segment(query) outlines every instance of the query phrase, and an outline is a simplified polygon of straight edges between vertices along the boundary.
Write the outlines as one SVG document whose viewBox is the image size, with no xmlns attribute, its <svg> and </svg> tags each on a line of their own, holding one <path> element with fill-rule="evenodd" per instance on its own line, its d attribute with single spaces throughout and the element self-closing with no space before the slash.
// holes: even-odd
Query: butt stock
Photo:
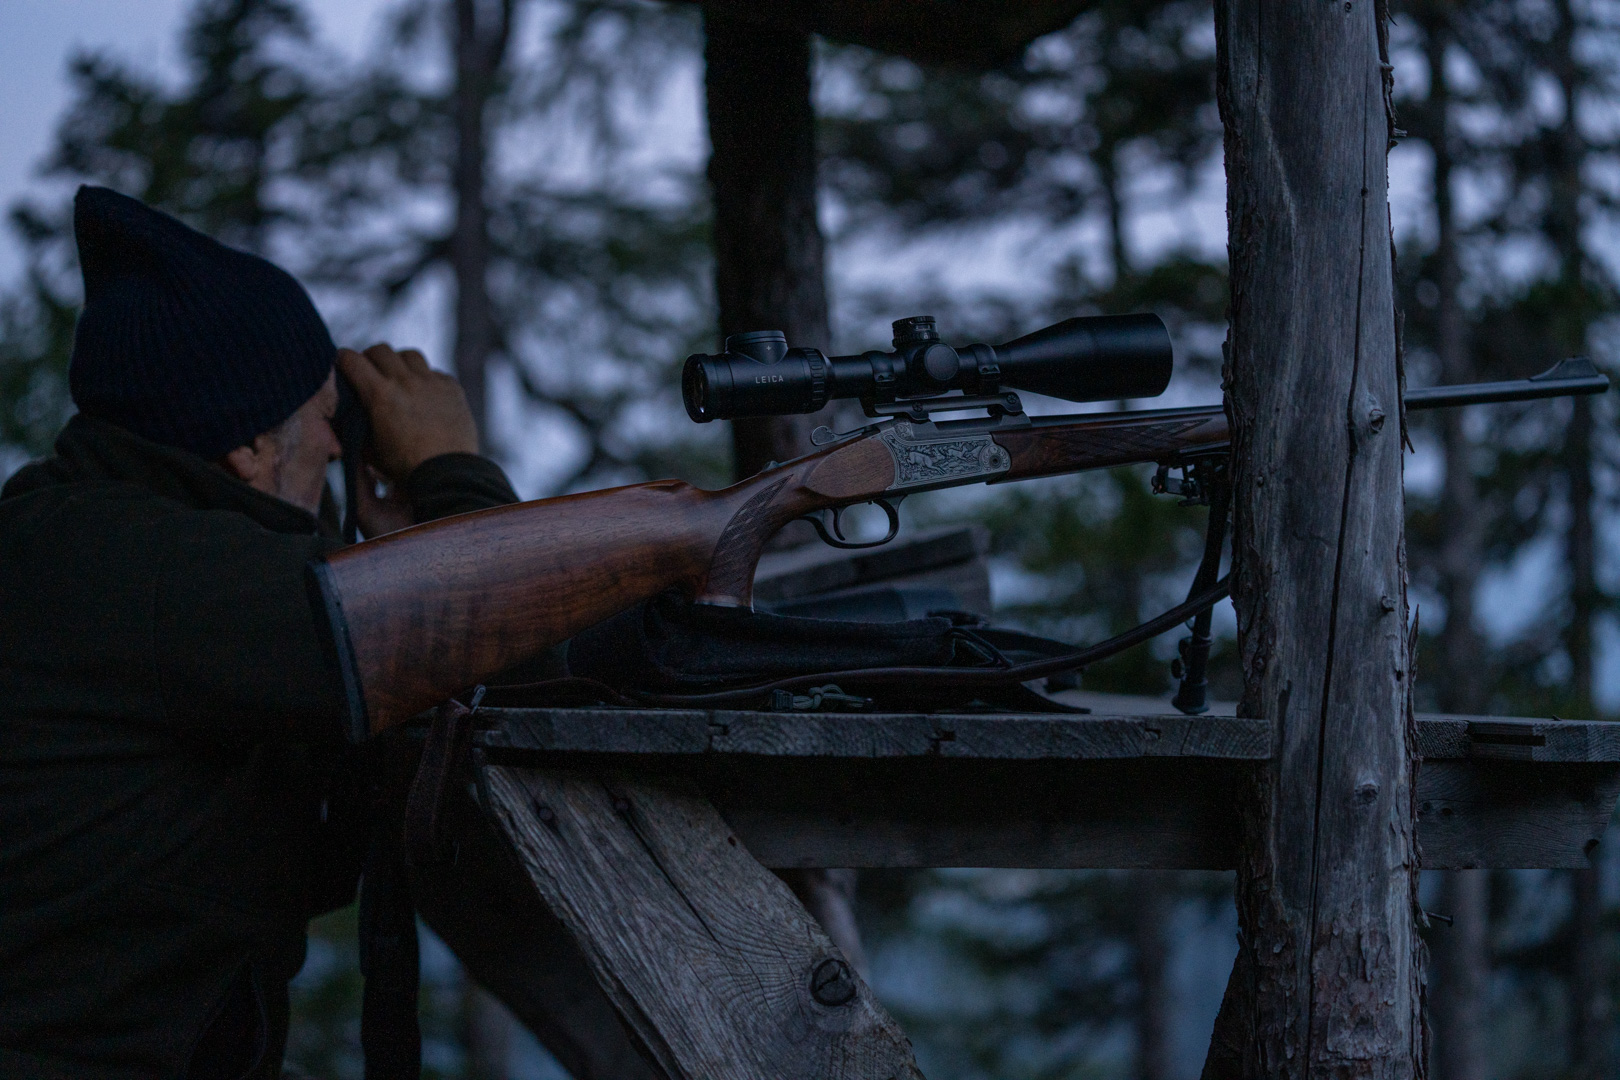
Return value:
<svg viewBox="0 0 1620 1080">
<path fill-rule="evenodd" d="M 894 484 L 894 460 L 878 440 L 863 436 L 771 469 L 721 491 L 707 492 L 680 481 L 661 481 L 501 507 L 413 527 L 344 549 L 311 568 L 317 609 L 324 617 L 347 691 L 350 735 L 356 739 L 390 728 L 650 596 L 676 587 L 702 603 L 750 606 L 754 571 L 765 543 L 788 522 L 803 515 L 871 499 Z"/>
</svg>

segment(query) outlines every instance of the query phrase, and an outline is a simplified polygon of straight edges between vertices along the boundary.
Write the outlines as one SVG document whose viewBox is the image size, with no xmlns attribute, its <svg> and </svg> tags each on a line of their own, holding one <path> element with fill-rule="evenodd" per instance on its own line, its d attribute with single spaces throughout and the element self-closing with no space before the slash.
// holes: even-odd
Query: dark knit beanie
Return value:
<svg viewBox="0 0 1620 1080">
<path fill-rule="evenodd" d="M 327 328 L 304 289 L 293 277 L 264 259 L 230 248 L 139 202 L 105 188 L 83 186 L 75 197 L 74 223 L 86 298 L 77 324 L 69 372 L 72 399 L 83 414 L 117 424 L 150 440 L 214 458 L 279 425 L 319 390 L 332 369 L 336 350 Z"/>
</svg>

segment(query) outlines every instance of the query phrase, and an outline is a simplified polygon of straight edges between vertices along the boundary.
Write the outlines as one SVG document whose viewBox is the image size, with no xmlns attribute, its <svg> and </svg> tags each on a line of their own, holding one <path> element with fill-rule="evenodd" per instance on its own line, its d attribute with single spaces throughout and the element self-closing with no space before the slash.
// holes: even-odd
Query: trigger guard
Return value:
<svg viewBox="0 0 1620 1080">
<path fill-rule="evenodd" d="M 874 499 L 870 504 L 882 507 L 888 519 L 888 528 L 885 536 L 875 541 L 853 542 L 844 538 L 841 526 L 841 515 L 846 506 L 804 515 L 800 519 L 810 523 L 822 541 L 832 547 L 843 549 L 863 549 L 881 546 L 893 540 L 898 534 L 900 523 L 897 509 L 888 499 Z M 831 521 L 826 520 L 830 511 Z"/>
</svg>

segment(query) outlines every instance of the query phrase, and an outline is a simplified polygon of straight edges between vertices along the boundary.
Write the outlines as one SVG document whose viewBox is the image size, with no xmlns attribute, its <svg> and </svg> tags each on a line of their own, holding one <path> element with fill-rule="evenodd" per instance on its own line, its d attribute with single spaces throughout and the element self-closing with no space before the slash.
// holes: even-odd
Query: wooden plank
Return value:
<svg viewBox="0 0 1620 1080">
<path fill-rule="evenodd" d="M 895 773 L 763 768 L 706 782 L 705 788 L 744 844 L 766 865 L 880 867 L 966 866 L 1185 869 L 1231 869 L 1235 864 L 1237 829 L 1232 800 L 1240 766 L 1163 760 L 1078 765 Z M 1583 764 L 1557 769 L 1451 760 L 1425 763 L 1418 771 L 1419 833 L 1424 868 L 1585 868 L 1620 796 L 1620 765 Z"/>
<path fill-rule="evenodd" d="M 784 884 L 752 859 L 708 802 L 686 784 L 602 779 L 573 771 L 490 766 L 483 771 L 489 806 L 519 856 L 535 888 L 580 945 L 597 979 L 659 1066 L 674 1080 L 857 1078 L 919 1078 L 908 1041 Z"/>
<path fill-rule="evenodd" d="M 1594 857 L 1620 794 L 1620 768 L 1613 764 L 1572 763 L 1553 768 L 1528 762 L 1451 760 L 1426 762 L 1417 769 L 1417 792 L 1422 866 L 1433 869 L 1499 868 L 1583 868 L 1594 865 Z"/>
<path fill-rule="evenodd" d="M 935 718 L 940 734 L 942 756 L 965 759 L 1106 760 L 1148 757 L 1174 757 L 1262 762 L 1269 754 L 1270 736 L 1260 721 L 1227 717 L 1207 719 L 1173 714 L 1150 717 L 1125 717 L 1042 715 L 1023 717 L 972 716 Z"/>
<path fill-rule="evenodd" d="M 1229 763 L 1153 759 L 1142 761 L 1060 763 L 1018 762 L 993 765 L 944 761 L 823 768 L 788 762 L 751 762 L 748 768 L 707 775 L 702 786 L 742 842 L 762 863 L 774 867 L 1077 867 L 1226 869 L 1235 863 L 1235 840 L 1231 812 L 1235 771 Z"/>
<path fill-rule="evenodd" d="M 505 710 L 482 741 L 500 761 L 646 768 L 689 777 L 699 785 L 757 859 L 773 867 L 1003 866 L 1008 867 L 1231 868 L 1235 858 L 1234 789 L 1246 764 L 1265 760 L 1268 742 L 1263 723 L 1230 717 L 955 716 L 584 710 Z M 1426 759 L 1417 776 L 1424 867 L 1576 867 L 1589 865 L 1587 848 L 1620 798 L 1620 725 L 1567 721 L 1439 716 L 1419 719 L 1419 744 Z"/>
<path fill-rule="evenodd" d="M 941 757 L 972 759 L 1085 760 L 1164 756 L 1237 760 L 1266 760 L 1270 741 L 1262 722 L 1231 717 L 1141 716 L 1108 717 L 1064 714 L 955 716 L 912 714 L 858 714 L 579 709 L 485 709 L 491 729 L 479 735 L 481 744 L 513 761 L 529 755 L 598 754 L 662 756 L 715 755 L 829 758 Z"/>
<path fill-rule="evenodd" d="M 480 713 L 481 721 L 490 727 L 478 734 L 477 742 L 495 752 L 532 750 L 553 753 L 602 753 L 656 755 L 683 755 L 707 753 L 711 747 L 710 714 L 698 711 L 599 709 L 483 709 Z"/>
<path fill-rule="evenodd" d="M 442 860 L 411 868 L 412 899 L 422 919 L 451 949 L 473 980 L 501 1000 L 577 1080 L 659 1080 L 659 1073 L 637 1047 L 569 934 L 540 899 L 492 821 L 473 798 L 467 777 L 458 776 L 447 788 L 439 813 L 453 850 Z M 369 748 L 379 794 L 388 801 L 380 812 L 403 822 L 406 801 L 421 755 L 423 730 L 400 730 L 374 741 Z"/>
<path fill-rule="evenodd" d="M 969 715 L 805 713 L 799 712 L 589 709 L 484 709 L 490 728 L 480 736 L 481 745 L 512 754 L 719 755 L 850 758 L 938 756 L 990 760 L 1013 759 L 1095 760 L 1158 756 L 1260 761 L 1270 757 L 1270 734 L 1265 721 L 1228 716 L 1035 714 L 1031 715 Z M 1419 751 L 1425 760 L 1471 757 L 1552 763 L 1620 761 L 1620 723 L 1526 718 L 1423 715 L 1418 718 Z"/>
<path fill-rule="evenodd" d="M 1467 728 L 1472 757 L 1483 759 L 1570 763 L 1620 760 L 1620 724 L 1605 722 L 1585 722 L 1542 720 L 1526 721 L 1503 718 L 1469 718 Z"/>
<path fill-rule="evenodd" d="M 558 1060 L 575 1080 L 659 1080 L 660 1074 L 640 1051 L 571 936 L 541 900 L 488 819 L 471 807 L 459 813 L 458 850 L 454 863 L 417 870 L 413 875 L 413 897 L 423 921 L 445 942 L 475 981 L 500 999 Z"/>
</svg>

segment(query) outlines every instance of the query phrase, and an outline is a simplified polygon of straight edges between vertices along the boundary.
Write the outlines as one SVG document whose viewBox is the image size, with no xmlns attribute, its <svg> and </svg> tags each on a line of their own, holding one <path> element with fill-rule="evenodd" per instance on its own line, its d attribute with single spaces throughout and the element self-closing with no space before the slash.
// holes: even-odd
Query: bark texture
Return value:
<svg viewBox="0 0 1620 1080">
<path fill-rule="evenodd" d="M 1232 299 L 1227 381 L 1234 450 L 1234 596 L 1245 685 L 1239 712 L 1271 723 L 1277 757 L 1257 770 L 1241 811 L 1244 835 L 1238 873 L 1240 951 L 1206 1068 L 1206 1077 L 1412 1077 L 1425 1075 L 1421 943 L 1416 934 L 1415 725 L 1411 711 L 1402 507 L 1402 379 L 1395 318 L 1386 159 L 1392 128 L 1385 8 L 1369 2 L 1276 5 L 1259 0 L 1221 0 L 1216 7 L 1218 98 L 1226 132 Z"/>
<path fill-rule="evenodd" d="M 806 32 L 753 23 L 733 13 L 710 8 L 705 10 L 707 107 L 712 151 L 708 171 L 713 200 L 717 295 L 721 336 L 755 330 L 783 330 L 791 346 L 826 348 L 829 338 L 823 238 L 817 221 L 814 116 L 812 103 L 810 38 Z M 798 416 L 734 421 L 734 471 L 738 479 L 757 473 L 769 460 L 783 461 L 808 451 L 809 417 Z"/>
</svg>

